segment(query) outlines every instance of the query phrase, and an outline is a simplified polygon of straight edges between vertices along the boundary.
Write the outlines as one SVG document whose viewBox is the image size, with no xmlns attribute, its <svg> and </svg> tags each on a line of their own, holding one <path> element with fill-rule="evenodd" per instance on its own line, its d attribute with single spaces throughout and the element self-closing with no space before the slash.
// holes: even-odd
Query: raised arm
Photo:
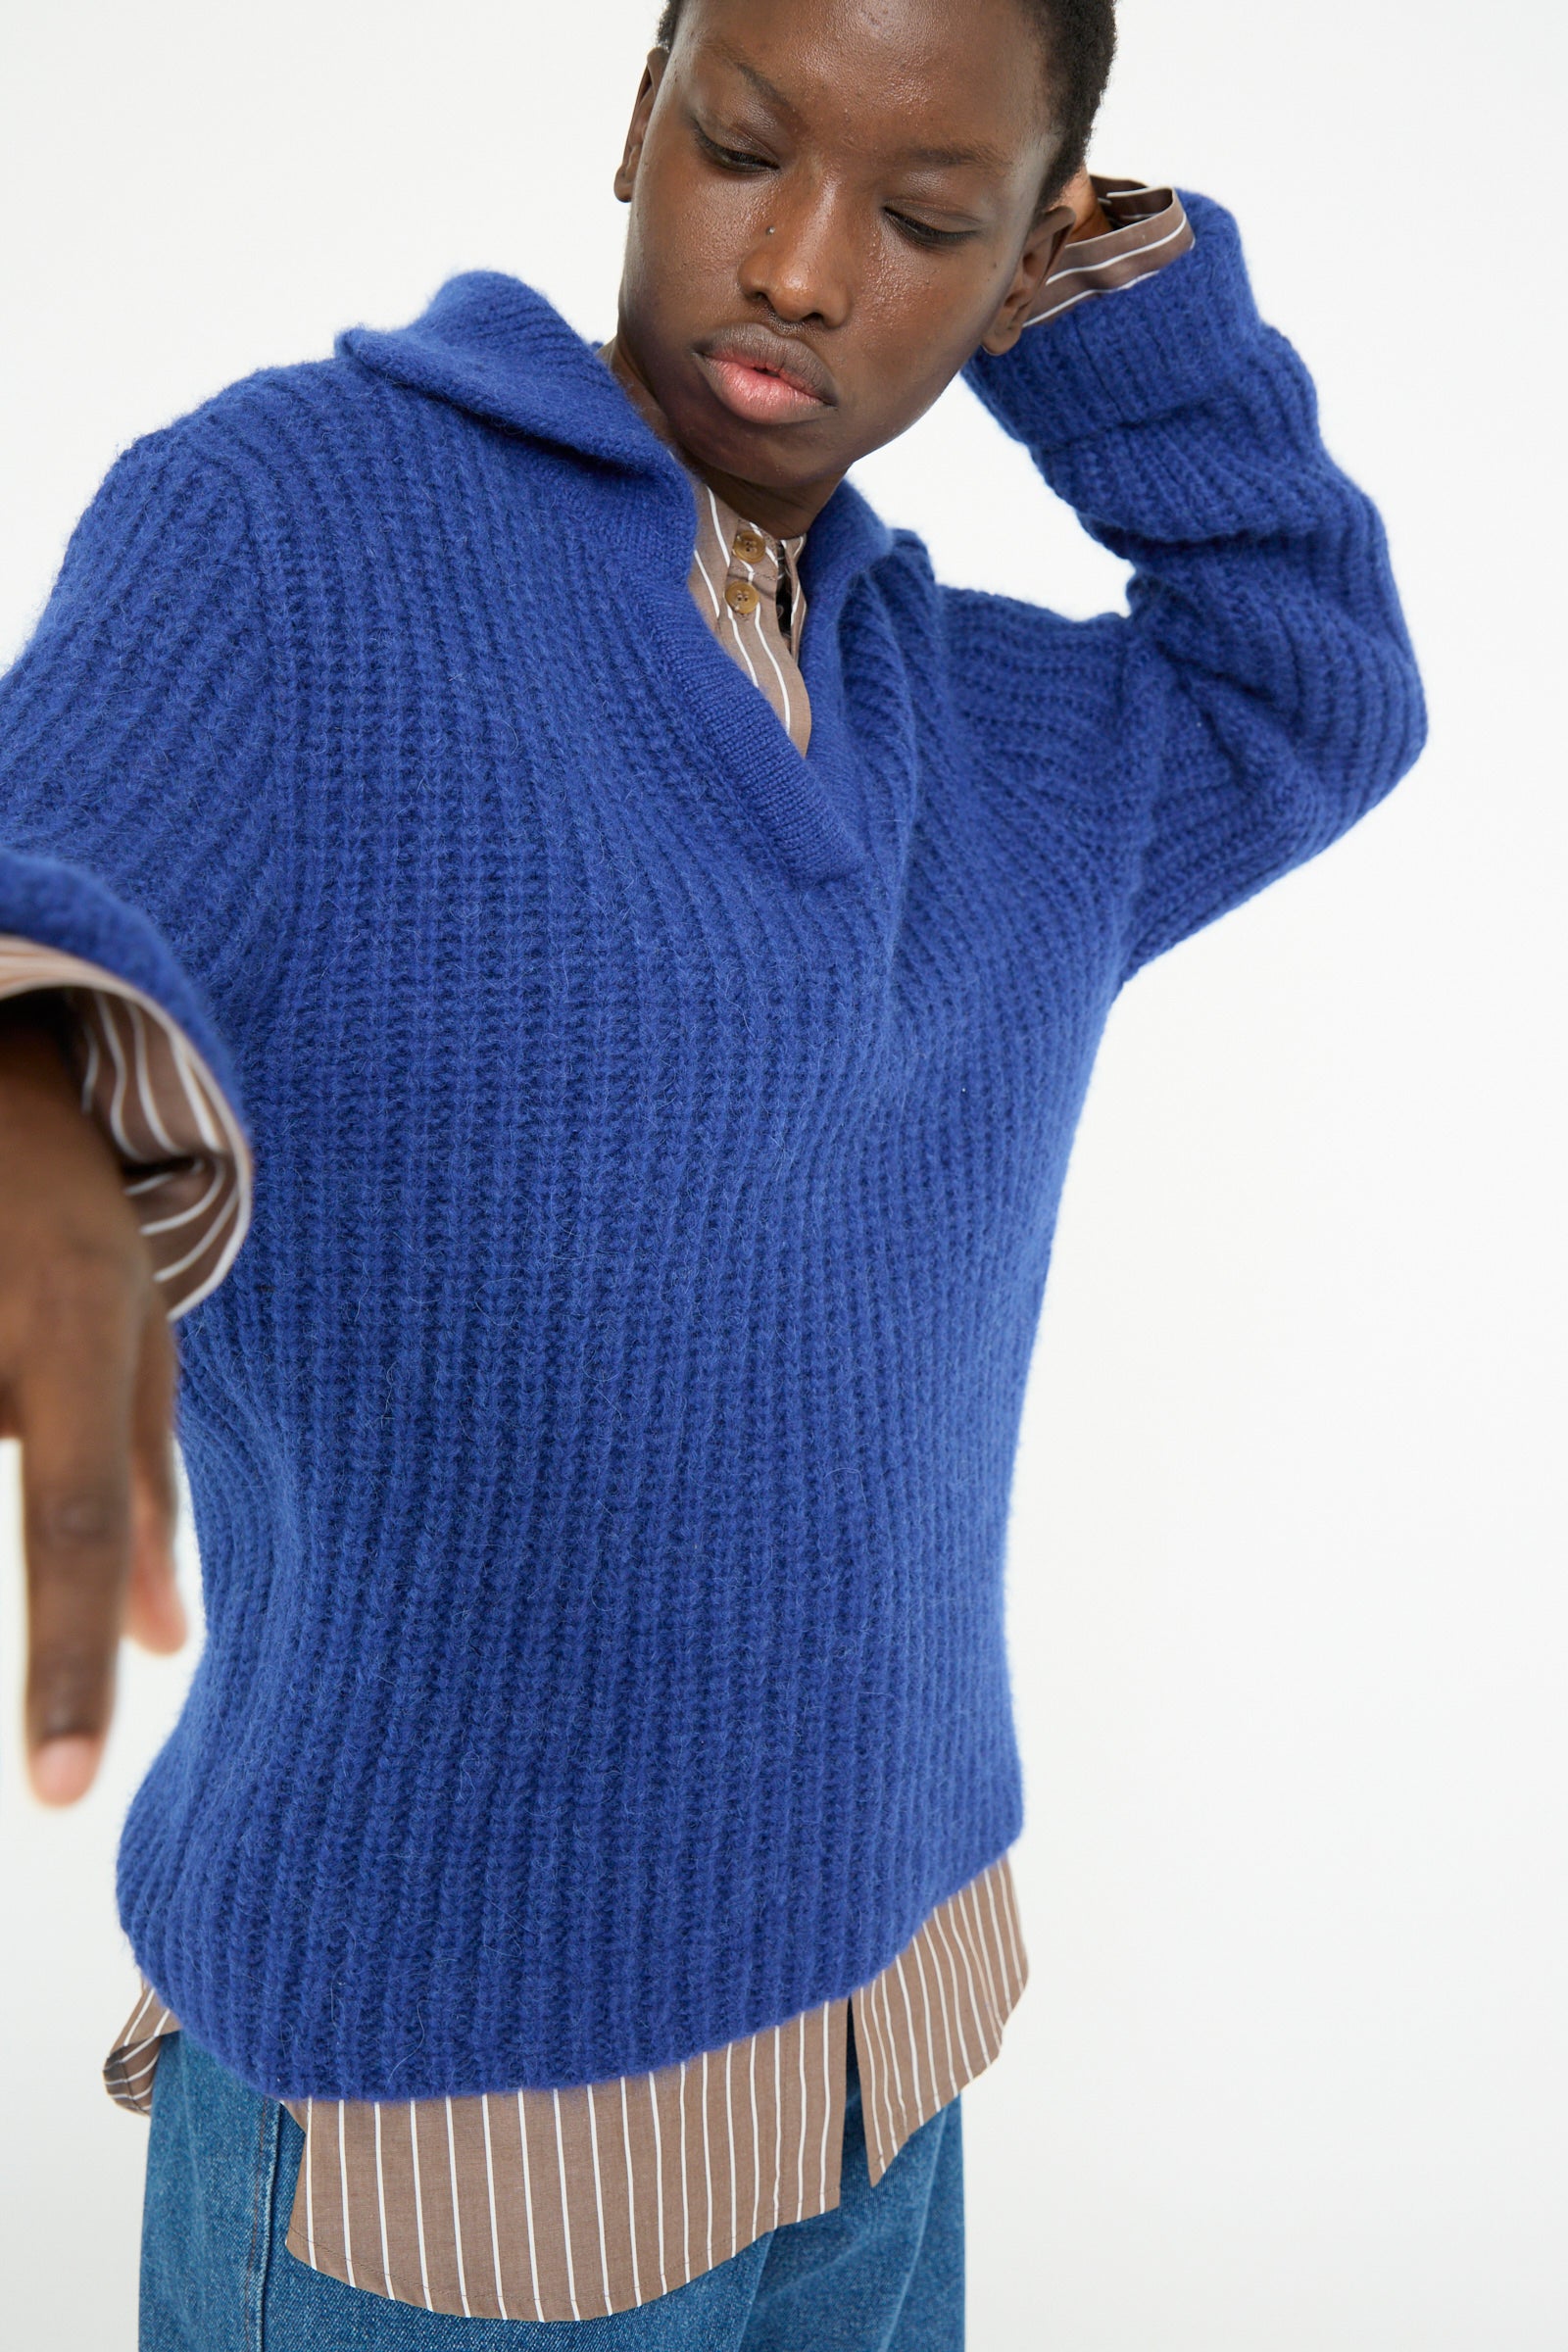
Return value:
<svg viewBox="0 0 1568 2352">
<path fill-rule="evenodd" d="M 1135 566 L 1126 620 L 1088 622 L 1099 656 L 1119 656 L 1110 716 L 1148 770 L 1134 798 L 1120 979 L 1326 846 L 1383 797 L 1415 760 L 1425 738 L 1424 699 L 1377 512 L 1324 449 L 1311 378 L 1289 341 L 1257 317 L 1234 219 L 1213 201 L 1182 191 L 1195 245 L 1158 275 L 1027 327 L 1013 351 L 970 363 L 968 381 L 1095 538 Z M 1031 624 L 1057 661 L 1067 623 L 1005 600 L 956 596 L 953 621 L 958 649 L 1004 649 L 1012 676 L 1028 660 Z"/>
</svg>

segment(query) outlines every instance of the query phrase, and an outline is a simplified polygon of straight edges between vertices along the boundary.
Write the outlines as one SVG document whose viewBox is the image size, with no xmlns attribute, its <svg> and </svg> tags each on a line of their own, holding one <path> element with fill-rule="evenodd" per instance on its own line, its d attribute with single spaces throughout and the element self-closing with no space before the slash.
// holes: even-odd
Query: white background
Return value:
<svg viewBox="0 0 1568 2352">
<path fill-rule="evenodd" d="M 1568 1602 L 1564 1591 L 1562 1011 L 1564 1007 L 1559 154 L 1563 16 L 1552 0 L 1123 0 L 1123 56 L 1094 156 L 1100 168 L 1203 189 L 1240 215 L 1261 303 L 1317 372 L 1329 447 L 1381 503 L 1430 694 L 1434 738 L 1421 767 L 1348 841 L 1140 976 L 1113 1011 L 1070 1174 L 1018 1468 L 1010 1618 L 1031 1823 L 1018 1861 L 1035 1973 L 999 2065 L 964 2097 L 973 2344 L 1004 2352 L 1563 2352 L 1568 2343 Z M 609 187 L 657 0 L 271 0 L 266 11 L 218 0 L 5 0 L 0 25 L 0 660 L 21 646 L 78 513 L 118 449 L 255 366 L 319 355 L 346 323 L 401 323 L 458 268 L 499 266 L 538 282 L 585 333 L 610 330 L 623 216 Z M 12 2344 L 128 2352 L 144 2127 L 107 2104 L 95 2069 L 132 1984 L 111 1907 L 112 1847 L 124 1801 L 177 1707 L 186 1667 L 132 1660 L 105 1785 L 75 1816 L 44 1817 L 20 1793 L 16 1574 L 7 1559 L 0 1666 L 0 2325 Z M 1118 601 L 1121 579 L 961 389 L 862 476 L 885 514 L 925 530 L 943 574 L 1088 612 Z"/>
</svg>

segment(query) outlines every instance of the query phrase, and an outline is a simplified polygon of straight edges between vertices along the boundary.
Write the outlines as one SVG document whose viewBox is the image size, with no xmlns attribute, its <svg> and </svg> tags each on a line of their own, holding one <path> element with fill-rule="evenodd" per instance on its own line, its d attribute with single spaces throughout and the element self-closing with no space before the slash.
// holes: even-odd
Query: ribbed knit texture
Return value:
<svg viewBox="0 0 1568 2352">
<path fill-rule="evenodd" d="M 182 1719 L 132 1806 L 119 1894 L 138 1962 L 194 2036 L 274 2095 L 422 2096 L 582 2082 L 667 2064 L 858 1987 L 1021 1827 L 1004 1634 L 1003 1554 L 1018 1419 L 1068 1151 L 1109 1004 L 1137 966 L 1328 843 L 1387 792 L 1420 748 L 1422 699 L 1374 510 L 1325 456 L 1302 364 L 1255 316 L 1230 216 L 1189 195 L 1198 249 L 1161 275 L 1036 330 L 970 380 L 1100 538 L 1137 564 L 1131 614 L 1078 624 L 1008 599 L 938 588 L 922 546 L 841 487 L 806 542 L 811 750 L 804 761 L 690 601 L 691 490 L 599 360 L 536 292 L 491 273 L 457 278 L 405 333 L 351 332 L 330 362 L 254 376 L 122 458 L 78 530 L 37 635 L 0 690 L 0 921 L 119 968 L 175 1011 L 233 1088 L 257 1152 L 257 1223 L 227 1282 L 184 1322 L 182 1425 L 206 1580 L 209 1638 Z"/>
</svg>

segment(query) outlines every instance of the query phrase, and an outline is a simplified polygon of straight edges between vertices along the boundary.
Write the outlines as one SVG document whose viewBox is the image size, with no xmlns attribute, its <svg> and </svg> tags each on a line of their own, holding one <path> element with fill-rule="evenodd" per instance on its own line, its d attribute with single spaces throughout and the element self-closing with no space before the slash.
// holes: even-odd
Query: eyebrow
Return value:
<svg viewBox="0 0 1568 2352">
<path fill-rule="evenodd" d="M 981 144 L 967 147 L 919 147 L 903 151 L 900 161 L 924 168 L 951 169 L 976 166 L 1004 172 L 1008 167 L 1009 159 L 994 148 Z"/>
<path fill-rule="evenodd" d="M 919 146 L 901 151 L 899 163 L 920 169 L 948 170 L 977 167 L 1004 174 L 1009 169 L 1009 159 L 997 149 L 982 143 L 970 146 Z M 784 117 L 794 119 L 797 111 L 789 99 L 757 69 L 731 53 L 729 62 L 762 99 Z"/>
</svg>

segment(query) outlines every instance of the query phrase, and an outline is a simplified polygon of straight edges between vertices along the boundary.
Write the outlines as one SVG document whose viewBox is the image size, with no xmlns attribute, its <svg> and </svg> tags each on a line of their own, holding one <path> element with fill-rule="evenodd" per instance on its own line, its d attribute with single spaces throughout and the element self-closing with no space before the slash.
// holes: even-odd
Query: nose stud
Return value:
<svg viewBox="0 0 1568 2352">
<path fill-rule="evenodd" d="M 773 225 L 769 225 L 766 229 L 764 233 L 769 236 L 775 233 L 775 229 Z"/>
</svg>

